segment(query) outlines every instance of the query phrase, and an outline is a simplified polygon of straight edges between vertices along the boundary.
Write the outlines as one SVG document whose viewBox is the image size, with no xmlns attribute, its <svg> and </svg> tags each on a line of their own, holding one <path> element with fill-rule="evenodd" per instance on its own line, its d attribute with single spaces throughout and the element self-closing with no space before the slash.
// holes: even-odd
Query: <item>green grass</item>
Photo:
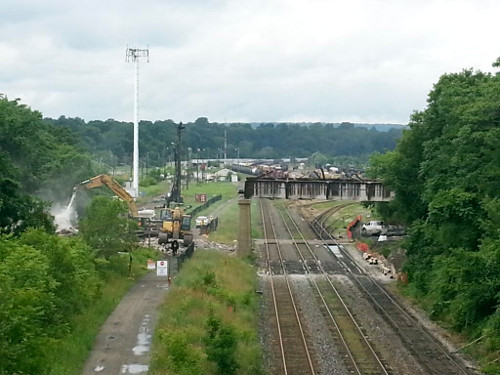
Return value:
<svg viewBox="0 0 500 375">
<path fill-rule="evenodd" d="M 152 185 L 144 187 L 141 186 L 139 189 L 143 197 L 139 198 L 137 202 L 143 202 L 148 200 L 148 198 L 164 194 L 170 190 L 170 186 L 171 186 L 170 182 L 164 181 L 162 181 L 157 184 Z"/>
<path fill-rule="evenodd" d="M 190 261 L 186 262 L 181 271 L 174 281 L 161 310 L 159 321 L 154 336 L 150 374 L 218 374 L 215 365 L 206 358 L 204 340 L 207 330 L 206 323 L 210 311 L 221 320 L 222 324 L 233 328 L 237 337 L 236 357 L 239 365 L 238 375 L 256 375 L 264 373 L 257 330 L 258 302 L 259 295 L 255 293 L 257 286 L 256 270 L 246 262 L 234 257 L 210 250 L 198 250 Z"/>
<path fill-rule="evenodd" d="M 194 207 L 201 204 L 195 202 L 195 194 L 207 194 L 207 200 L 217 195 L 222 195 L 225 200 L 229 199 L 237 195 L 237 185 L 227 182 L 206 182 L 197 184 L 196 182 L 191 182 L 188 189 L 182 191 L 182 195 L 184 199 L 184 205 L 190 205 Z"/>
<path fill-rule="evenodd" d="M 226 205 L 226 206 L 219 214 L 219 225 L 216 231 L 210 233 L 208 238 L 212 241 L 227 244 L 231 244 L 238 238 L 239 222 L 239 210 L 238 201 L 235 200 L 231 203 Z M 261 220 L 259 208 L 257 200 L 253 199 L 251 201 L 251 234 L 252 238 L 262 238 Z M 226 203 L 228 198 L 223 196 L 222 200 L 201 213 L 199 215 L 208 214 Z"/>
<path fill-rule="evenodd" d="M 132 278 L 128 277 L 108 277 L 103 284 L 100 298 L 91 306 L 85 311 L 78 315 L 71 318 L 70 323 L 71 330 L 70 334 L 60 340 L 54 342 L 51 346 L 47 348 L 47 375 L 62 375 L 81 374 L 83 366 L 89 355 L 100 329 L 102 325 L 128 291 L 135 284 L 136 279 L 140 277 L 146 272 L 146 261 L 148 258 L 159 259 L 160 254 L 149 249 L 139 249 L 133 253 L 133 259 Z M 124 268 L 122 274 L 128 274 L 128 259 L 122 263 Z"/>
<path fill-rule="evenodd" d="M 191 181 L 189 185 L 189 189 L 182 190 L 182 194 L 184 201 L 184 205 L 194 208 L 202 204 L 195 201 L 195 194 L 207 194 L 207 200 L 217 195 L 222 195 L 222 199 L 197 215 L 209 215 L 229 200 L 237 196 L 237 187 L 234 183 L 226 182 L 210 182 L 196 183 L 196 181 Z M 217 242 L 228 244 L 232 244 L 237 239 L 239 215 L 237 201 L 227 206 L 221 213 L 219 217 L 221 225 L 219 226 L 218 230 L 210 234 L 210 239 Z M 138 200 L 140 204 L 147 201 L 149 197 L 165 194 L 170 190 L 170 184 L 166 182 L 161 182 L 158 184 L 145 187 L 141 187 L 141 191 L 146 195 Z M 260 236 L 258 225 L 252 228 L 253 237 Z M 256 201 L 252 201 L 252 211 L 256 205 Z M 252 212 L 252 221 L 256 217 Z"/>
<path fill-rule="evenodd" d="M 376 220 L 373 216 L 372 212 L 368 209 L 364 208 L 361 204 L 354 204 L 345 207 L 334 213 L 327 219 L 326 225 L 330 227 L 330 231 L 335 234 L 340 233 L 345 236 L 346 235 L 345 230 L 348 224 L 355 219 L 358 215 L 362 215 L 363 220 Z M 347 202 L 335 202 L 335 206 L 346 203 Z"/>
<path fill-rule="evenodd" d="M 257 239 L 263 238 L 262 221 L 260 210 L 260 208 L 257 200 L 252 198 L 251 203 L 251 216 L 252 228 L 251 232 L 252 234 L 252 238 L 254 239 L 259 238 Z"/>
<path fill-rule="evenodd" d="M 202 204 L 195 201 L 195 194 L 207 194 L 207 199 L 217 195 L 221 195 L 226 199 L 237 196 L 237 187 L 235 184 L 228 182 L 210 182 L 196 183 L 196 181 L 191 181 L 188 189 L 183 188 L 181 194 L 184 200 L 184 205 L 192 206 L 193 208 Z M 140 187 L 140 191 L 144 196 L 138 199 L 138 203 L 143 203 L 148 201 L 150 197 L 166 194 L 171 191 L 171 182 L 162 181 L 157 184 L 144 187 Z"/>
<path fill-rule="evenodd" d="M 221 243 L 230 244 L 235 240 L 237 240 L 239 227 L 239 209 L 237 201 L 234 201 L 234 203 L 229 204 L 222 212 L 219 216 L 219 225 L 216 231 L 210 233 L 209 238 L 212 242 L 213 241 Z"/>
</svg>

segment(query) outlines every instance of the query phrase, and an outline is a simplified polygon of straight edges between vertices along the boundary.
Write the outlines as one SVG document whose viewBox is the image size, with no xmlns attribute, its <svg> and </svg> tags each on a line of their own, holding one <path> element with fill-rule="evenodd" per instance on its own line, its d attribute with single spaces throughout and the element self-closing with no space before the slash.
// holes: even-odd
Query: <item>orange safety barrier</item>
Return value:
<svg viewBox="0 0 500 375">
<path fill-rule="evenodd" d="M 367 244 L 363 242 L 358 242 L 357 241 L 356 246 L 358 249 L 359 250 L 366 253 L 367 251 L 368 253 L 370 249 L 368 245 L 369 244 Z"/>
<path fill-rule="evenodd" d="M 355 219 L 348 224 L 346 230 L 347 228 L 347 234 L 348 238 L 352 239 L 352 235 L 351 228 L 353 227 L 359 222 L 362 220 L 362 215 L 358 215 Z"/>
</svg>

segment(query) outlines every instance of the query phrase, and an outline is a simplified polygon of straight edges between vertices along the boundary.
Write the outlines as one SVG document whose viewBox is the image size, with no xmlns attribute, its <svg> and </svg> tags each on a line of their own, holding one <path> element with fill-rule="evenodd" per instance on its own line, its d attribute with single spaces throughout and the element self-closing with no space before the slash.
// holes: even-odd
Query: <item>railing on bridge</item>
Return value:
<svg viewBox="0 0 500 375">
<path fill-rule="evenodd" d="M 393 198 L 394 193 L 385 187 L 380 180 L 358 180 L 346 179 L 324 180 L 285 180 L 257 177 L 258 178 L 247 177 L 245 184 L 244 195 L 246 199 L 257 197 L 289 199 L 314 199 L 337 200 L 372 201 L 388 201 Z"/>
</svg>

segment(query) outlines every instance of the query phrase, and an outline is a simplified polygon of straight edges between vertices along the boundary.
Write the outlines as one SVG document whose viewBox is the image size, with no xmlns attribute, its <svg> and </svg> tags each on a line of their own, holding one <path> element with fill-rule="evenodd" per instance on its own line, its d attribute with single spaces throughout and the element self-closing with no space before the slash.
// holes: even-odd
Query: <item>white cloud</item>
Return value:
<svg viewBox="0 0 500 375">
<path fill-rule="evenodd" d="M 100 1 L 74 2 L 33 0 L 0 5 L 3 20 L 0 24 L 0 91 L 12 98 L 21 97 L 25 103 L 51 117 L 78 116 L 88 120 L 112 118 L 131 121 L 133 113 L 133 64 L 124 62 L 126 45 L 150 48 L 151 62 L 140 62 L 141 117 L 151 120 L 169 118 L 179 121 L 191 121 L 203 115 L 214 121 L 317 121 L 407 122 L 412 111 L 424 108 L 427 94 L 441 74 L 472 67 L 487 71 L 500 52 L 497 45 L 497 16 L 500 10 L 499 2 L 487 0 L 355 1 L 326 0 L 160 1 Z"/>
</svg>

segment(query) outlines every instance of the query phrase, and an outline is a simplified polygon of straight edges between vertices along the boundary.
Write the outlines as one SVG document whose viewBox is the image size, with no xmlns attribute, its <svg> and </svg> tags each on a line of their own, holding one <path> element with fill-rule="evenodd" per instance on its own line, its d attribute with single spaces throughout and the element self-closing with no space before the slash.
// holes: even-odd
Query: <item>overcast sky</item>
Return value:
<svg viewBox="0 0 500 375">
<path fill-rule="evenodd" d="M 492 71 L 491 64 L 500 54 L 500 0 L 241 0 L 237 1 L 199 0 L 93 0 L 79 1 L 57 0 L 0 0 L 0 92 L 12 99 L 18 98 L 47 117 L 80 117 L 87 120 L 112 118 L 132 122 L 134 110 L 134 63 L 125 61 L 126 46 L 150 49 L 150 63 L 140 59 L 140 119 L 155 120 L 170 119 L 187 122 L 205 115 L 211 122 L 262 121 L 299 121 L 408 123 L 412 111 L 425 109 L 427 95 L 440 75 L 468 68 Z"/>
</svg>

